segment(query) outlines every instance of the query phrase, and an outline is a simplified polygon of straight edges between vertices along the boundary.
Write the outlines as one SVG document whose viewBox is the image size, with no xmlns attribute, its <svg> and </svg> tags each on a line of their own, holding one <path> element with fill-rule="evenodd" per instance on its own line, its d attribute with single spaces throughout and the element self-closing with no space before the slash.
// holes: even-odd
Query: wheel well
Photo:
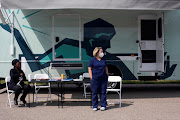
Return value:
<svg viewBox="0 0 180 120">
<path fill-rule="evenodd" d="M 122 71 L 118 68 L 120 67 L 116 67 L 118 66 L 112 64 L 108 64 L 107 67 L 108 67 L 108 71 L 110 76 L 120 76 L 122 79 L 123 77 Z"/>
</svg>

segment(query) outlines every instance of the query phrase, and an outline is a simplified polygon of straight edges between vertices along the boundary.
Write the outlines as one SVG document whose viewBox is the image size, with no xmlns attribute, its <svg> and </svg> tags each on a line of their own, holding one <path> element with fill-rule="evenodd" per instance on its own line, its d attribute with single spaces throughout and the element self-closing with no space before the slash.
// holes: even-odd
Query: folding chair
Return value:
<svg viewBox="0 0 180 120">
<path fill-rule="evenodd" d="M 9 105 L 11 109 L 12 105 L 11 103 L 15 101 L 11 101 L 11 95 L 16 91 L 10 90 L 8 88 L 8 83 L 10 82 L 11 78 L 10 76 L 9 76 L 5 78 L 6 86 L 8 97 L 8 101 L 7 99 L 6 105 L 10 104 Z"/>
<path fill-rule="evenodd" d="M 121 94 L 122 82 L 122 78 L 119 76 L 109 76 L 108 78 L 108 82 L 117 82 L 118 83 L 119 82 L 120 84 L 120 88 L 118 89 L 111 88 L 113 89 L 109 88 L 107 89 L 107 93 L 110 92 L 117 92 L 119 94 L 119 98 L 118 103 L 119 101 L 119 107 L 121 107 Z M 109 101 L 108 99 L 107 101 Z M 112 101 L 113 101 L 113 100 L 112 99 Z"/>
<path fill-rule="evenodd" d="M 47 98 L 47 102 L 48 100 L 49 97 L 50 99 L 52 104 L 51 93 L 51 88 L 50 83 L 49 81 L 47 85 L 37 85 L 36 81 L 35 83 L 35 91 L 36 95 L 35 100 L 36 98 L 36 103 L 38 103 L 38 98 Z M 34 79 L 36 80 L 34 81 L 41 80 L 48 80 L 49 78 L 50 77 L 46 74 L 35 74 Z M 44 88 L 48 89 L 49 93 L 48 91 L 48 96 L 46 97 L 38 97 L 37 94 L 40 89 L 43 89 Z"/>
<path fill-rule="evenodd" d="M 84 93 L 85 99 L 87 96 L 91 96 L 91 92 L 87 92 L 86 90 L 89 85 L 90 87 L 90 77 L 89 73 L 83 73 L 83 83 L 84 89 Z"/>
</svg>

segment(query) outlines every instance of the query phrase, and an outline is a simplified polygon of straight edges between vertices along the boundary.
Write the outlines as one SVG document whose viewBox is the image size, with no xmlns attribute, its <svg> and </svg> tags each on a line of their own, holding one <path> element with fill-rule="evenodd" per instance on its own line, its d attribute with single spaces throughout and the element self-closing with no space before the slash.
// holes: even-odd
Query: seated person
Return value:
<svg viewBox="0 0 180 120">
<path fill-rule="evenodd" d="M 31 89 L 30 85 L 24 84 L 26 83 L 22 82 L 26 80 L 26 77 L 24 73 L 21 69 L 20 67 L 20 63 L 18 59 L 14 59 L 12 62 L 12 64 L 14 67 L 14 68 L 10 70 L 10 75 L 11 79 L 9 85 L 8 83 L 8 87 L 10 90 L 14 90 L 15 91 L 14 104 L 17 105 L 18 105 L 18 101 L 17 103 L 18 97 L 22 91 L 23 89 L 24 91 L 20 99 L 24 104 L 26 107 L 26 102 L 25 100 L 26 96 L 30 90 Z"/>
</svg>

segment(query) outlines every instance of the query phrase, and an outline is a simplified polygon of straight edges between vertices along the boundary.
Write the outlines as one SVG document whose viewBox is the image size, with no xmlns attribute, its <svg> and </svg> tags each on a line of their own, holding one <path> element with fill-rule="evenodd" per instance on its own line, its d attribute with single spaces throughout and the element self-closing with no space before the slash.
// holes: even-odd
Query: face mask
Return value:
<svg viewBox="0 0 180 120">
<path fill-rule="evenodd" d="M 104 53 L 102 52 L 98 55 L 102 58 L 104 55 Z"/>
</svg>

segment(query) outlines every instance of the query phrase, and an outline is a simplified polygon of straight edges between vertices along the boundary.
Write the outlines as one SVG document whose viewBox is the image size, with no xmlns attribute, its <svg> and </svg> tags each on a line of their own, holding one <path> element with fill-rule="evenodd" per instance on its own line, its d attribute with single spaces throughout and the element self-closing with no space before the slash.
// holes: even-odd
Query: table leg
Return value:
<svg viewBox="0 0 180 120">
<path fill-rule="evenodd" d="M 63 109 L 63 94 L 62 91 L 63 90 L 62 86 L 63 88 L 62 83 L 61 81 L 61 104 Z"/>
<path fill-rule="evenodd" d="M 29 90 L 28 97 L 29 107 L 30 109 L 30 92 Z M 29 81 L 28 84 L 29 86 Z"/>
<path fill-rule="evenodd" d="M 59 81 L 58 83 L 58 109 L 59 107 Z"/>
<path fill-rule="evenodd" d="M 34 93 L 35 91 L 34 88 L 35 90 L 34 85 L 34 81 L 33 84 L 33 104 L 34 102 Z"/>
</svg>

